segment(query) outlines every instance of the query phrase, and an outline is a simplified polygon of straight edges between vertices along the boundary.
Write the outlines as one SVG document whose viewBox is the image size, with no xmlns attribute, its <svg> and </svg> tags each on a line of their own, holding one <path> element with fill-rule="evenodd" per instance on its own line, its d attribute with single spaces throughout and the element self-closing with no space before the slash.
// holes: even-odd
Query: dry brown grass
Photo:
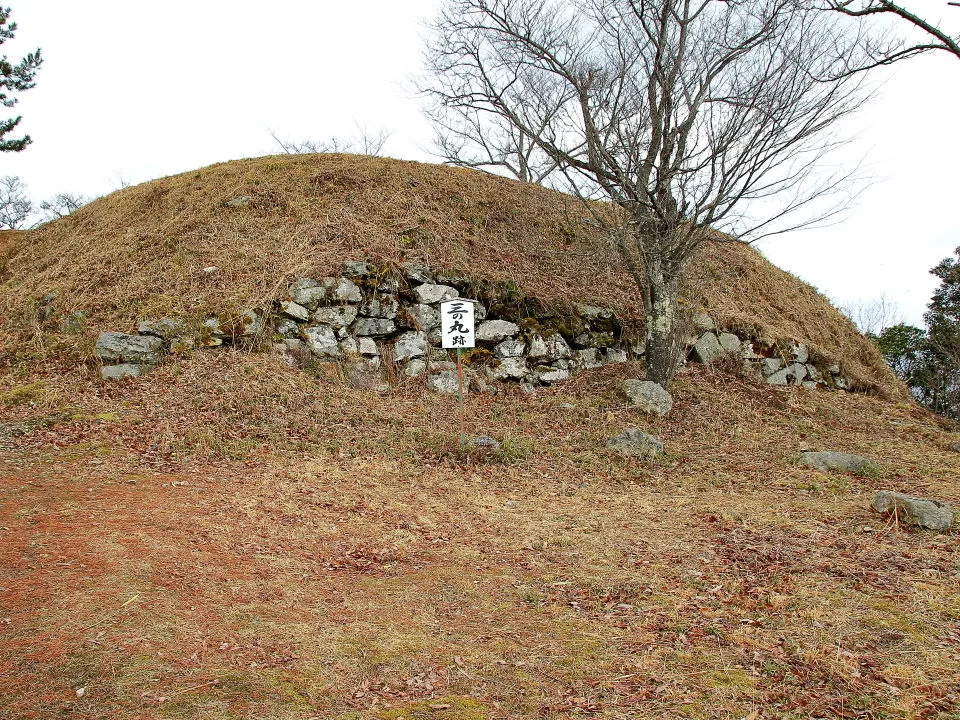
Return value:
<svg viewBox="0 0 960 720">
<path fill-rule="evenodd" d="M 40 331 L 28 332 L 38 297 L 59 289 L 58 312 L 85 311 L 92 331 L 129 329 L 139 317 L 198 314 L 256 307 L 276 295 L 286 279 L 337 272 L 343 260 L 364 258 L 386 263 L 421 261 L 436 268 L 459 269 L 473 278 L 512 284 L 549 303 L 590 302 L 608 305 L 626 317 L 637 316 L 640 306 L 637 290 L 627 275 L 619 271 L 577 201 L 552 191 L 467 170 L 386 159 L 343 155 L 284 156 L 229 162 L 122 190 L 88 205 L 71 216 L 19 236 L 0 289 L 1 330 L 7 331 L 2 350 L 47 342 Z M 772 341 L 786 337 L 806 341 L 821 355 L 838 360 L 862 388 L 902 392 L 873 346 L 814 289 L 772 266 L 750 247 L 730 242 L 706 246 L 702 268 L 688 282 L 687 304 L 708 309 L 729 325 L 751 325 Z M 233 207 L 226 203 L 243 195 L 251 198 L 249 205 Z M 217 266 L 220 271 L 207 277 L 201 268 Z"/>
<path fill-rule="evenodd" d="M 74 418 L 19 439 L 15 450 L 0 454 L 0 646 L 1 718 L 206 718 L 490 720 L 512 718 L 923 718 L 953 720 L 960 711 L 960 549 L 957 536 L 895 532 L 867 509 L 877 487 L 922 493 L 960 504 L 960 458 L 948 445 L 960 438 L 917 407 L 859 394 L 779 389 L 696 368 L 678 376 L 674 413 L 660 421 L 636 415 L 613 388 L 637 368 L 606 367 L 530 397 L 518 391 L 468 399 L 468 428 L 506 441 L 500 455 L 457 463 L 456 413 L 449 399 L 421 393 L 416 381 L 381 396 L 284 368 L 272 357 L 230 352 L 183 359 L 135 383 L 105 387 L 92 381 L 73 394 L 49 382 L 34 395 L 34 412 L 54 410 L 61 392 L 77 404 Z M 797 453 L 806 448 L 857 451 L 877 460 L 880 478 L 821 474 L 795 464 Z M 669 454 L 653 466 L 609 456 L 603 442 L 632 423 L 662 437 Z M 234 435 L 204 437 L 201 432 L 216 412 Z M 183 465 L 169 461 L 193 433 L 193 459 Z M 238 443 L 246 449 L 243 462 L 222 459 Z M 204 441 L 221 459 L 199 457 Z"/>
</svg>

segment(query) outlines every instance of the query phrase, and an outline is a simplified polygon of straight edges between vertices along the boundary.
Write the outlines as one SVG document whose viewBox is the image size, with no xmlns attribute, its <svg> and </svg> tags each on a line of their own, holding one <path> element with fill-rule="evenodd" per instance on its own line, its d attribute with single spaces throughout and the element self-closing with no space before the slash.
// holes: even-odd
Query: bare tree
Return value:
<svg viewBox="0 0 960 720">
<path fill-rule="evenodd" d="M 90 199 L 84 195 L 71 193 L 60 193 L 47 200 L 41 202 L 39 207 L 44 216 L 40 222 L 45 222 L 61 218 L 69 215 L 90 202 Z"/>
<path fill-rule="evenodd" d="M 852 188 L 850 171 L 824 172 L 824 158 L 839 145 L 838 124 L 862 105 L 866 96 L 861 77 L 843 72 L 849 63 L 860 62 L 858 41 L 837 28 L 836 14 L 820 12 L 795 0 L 447 0 L 436 20 L 427 53 L 427 80 L 422 84 L 433 106 L 462 116 L 490 117 L 536 144 L 539 152 L 556 164 L 555 184 L 579 196 L 644 294 L 647 321 L 647 378 L 667 387 L 681 360 L 677 295 L 680 280 L 701 244 L 724 238 L 717 230 L 745 240 L 805 226 L 835 212 L 837 198 Z"/>
<path fill-rule="evenodd" d="M 852 321 L 861 334 L 869 336 L 878 336 L 886 329 L 904 322 L 903 316 L 900 308 L 896 302 L 885 295 L 881 295 L 873 300 L 857 302 L 851 305 L 840 308 L 841 312 Z"/>
<path fill-rule="evenodd" d="M 300 142 L 281 139 L 274 131 L 270 131 L 271 136 L 286 154 L 341 153 L 354 153 L 375 156 L 380 156 L 391 133 L 383 129 L 371 130 L 356 123 L 357 133 L 354 137 L 343 138 L 335 136 L 326 141 L 305 140 Z"/>
<path fill-rule="evenodd" d="M 825 8 L 859 20 L 867 18 L 893 17 L 923 32 L 925 40 L 913 43 L 903 39 L 886 40 L 882 39 L 871 41 L 868 45 L 870 62 L 860 66 L 858 70 L 868 69 L 881 65 L 887 65 L 932 50 L 946 51 L 960 59 L 960 37 L 953 37 L 943 30 L 935 23 L 889 0 L 826 0 Z M 951 2 L 947 5 L 960 6 L 960 3 Z"/>
<path fill-rule="evenodd" d="M 440 102 L 426 109 L 436 128 L 435 151 L 447 164 L 507 174 L 523 182 L 550 184 L 546 181 L 558 168 L 558 163 L 544 152 L 536 140 L 502 117 L 474 107 L 451 107 Z M 552 119 L 553 112 L 560 111 L 558 106 L 551 109 L 543 108 L 538 114 L 545 119 Z M 530 98 L 533 103 L 539 98 Z"/>
<path fill-rule="evenodd" d="M 34 210 L 33 202 L 27 197 L 26 187 L 17 176 L 5 176 L 0 179 L 0 229 L 23 229 Z"/>
</svg>

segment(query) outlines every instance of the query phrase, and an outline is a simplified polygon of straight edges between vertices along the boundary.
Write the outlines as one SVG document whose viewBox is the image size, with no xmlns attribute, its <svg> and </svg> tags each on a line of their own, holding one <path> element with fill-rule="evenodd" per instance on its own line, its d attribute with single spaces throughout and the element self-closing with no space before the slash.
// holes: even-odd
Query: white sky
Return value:
<svg viewBox="0 0 960 720">
<path fill-rule="evenodd" d="M 18 37 L 2 47 L 11 60 L 41 46 L 45 60 L 34 89 L 22 95 L 14 112 L 25 116 L 20 128 L 35 139 L 25 152 L 0 155 L 0 175 L 18 175 L 37 201 L 62 191 L 97 196 L 121 187 L 227 160 L 280 152 L 269 131 L 296 141 L 356 135 L 356 125 L 392 131 L 384 154 L 428 162 L 431 132 L 406 79 L 419 69 L 423 21 L 440 0 L 368 0 L 364 2 L 281 0 L 265 3 L 246 0 L 171 0 L 161 3 L 120 0 L 10 0 Z M 936 281 L 927 271 L 960 244 L 960 59 L 945 54 L 903 62 L 882 87 L 877 101 L 861 116 L 857 145 L 848 157 L 852 163 L 865 155 L 874 182 L 840 225 L 781 236 L 761 243 L 760 248 L 772 261 L 811 283 L 841 305 L 885 295 L 899 304 L 905 319 L 918 325 Z M 960 33 L 960 8 L 947 8 L 944 0 L 917 0 L 908 6 L 931 18 L 944 18 L 944 28 Z"/>
</svg>

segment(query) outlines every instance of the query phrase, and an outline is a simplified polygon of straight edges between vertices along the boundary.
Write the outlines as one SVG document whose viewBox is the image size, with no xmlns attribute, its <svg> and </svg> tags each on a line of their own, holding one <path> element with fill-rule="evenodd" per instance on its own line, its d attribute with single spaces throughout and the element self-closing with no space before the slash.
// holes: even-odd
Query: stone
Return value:
<svg viewBox="0 0 960 720">
<path fill-rule="evenodd" d="M 304 278 L 294 282 L 288 286 L 288 296 L 295 303 L 306 308 L 311 311 L 315 310 L 321 302 L 325 301 L 328 289 L 315 280 L 310 278 Z"/>
<path fill-rule="evenodd" d="M 570 373 L 568 369 L 557 368 L 549 366 L 539 366 L 533 371 L 540 383 L 549 384 L 569 379 Z"/>
<path fill-rule="evenodd" d="M 395 341 L 393 353 L 395 361 L 400 362 L 411 358 L 422 357 L 427 354 L 428 348 L 428 342 L 425 333 L 414 331 L 409 331 L 400 335 Z"/>
<path fill-rule="evenodd" d="M 717 335 L 712 332 L 704 332 L 697 340 L 693 347 L 692 352 L 693 359 L 704 364 L 709 364 L 713 362 L 721 352 L 721 347 Z"/>
<path fill-rule="evenodd" d="M 574 351 L 572 358 L 574 366 L 580 369 L 590 369 L 602 366 L 603 363 L 598 350 L 594 348 L 587 348 Z"/>
<path fill-rule="evenodd" d="M 183 323 L 177 320 L 169 318 L 163 318 L 156 320 L 142 320 L 137 323 L 137 334 L 158 337 L 166 340 L 186 334 L 186 328 Z"/>
<path fill-rule="evenodd" d="M 241 207 L 249 205 L 254 199 L 254 197 L 247 195 L 243 195 L 232 199 L 226 202 L 226 205 L 230 207 Z"/>
<path fill-rule="evenodd" d="M 807 363 L 806 366 L 807 372 L 807 376 L 812 382 L 818 383 L 823 381 L 823 376 L 820 370 L 813 364 Z"/>
<path fill-rule="evenodd" d="M 307 346 L 313 354 L 322 357 L 338 357 L 341 353 L 340 346 L 334 331 L 330 326 L 324 325 L 318 325 L 304 328 L 303 333 Z"/>
<path fill-rule="evenodd" d="M 488 314 L 486 307 L 478 302 L 474 302 L 474 313 L 475 321 L 478 322 L 482 321 L 486 319 Z"/>
<path fill-rule="evenodd" d="M 874 467 L 872 462 L 866 458 L 858 455 L 831 451 L 824 451 L 818 452 L 808 451 L 800 454 L 799 464 L 823 472 L 828 472 L 834 470 L 855 473 L 867 473 Z"/>
<path fill-rule="evenodd" d="M 422 359 L 418 358 L 414 358 L 408 362 L 403 371 L 404 375 L 411 377 L 416 377 L 427 371 L 427 363 Z"/>
<path fill-rule="evenodd" d="M 653 458 L 663 453 L 664 448 L 662 442 L 656 438 L 636 428 L 630 428 L 607 441 L 607 448 L 620 454 L 626 456 L 648 458 Z"/>
<path fill-rule="evenodd" d="M 362 300 L 362 294 L 360 288 L 348 278 L 326 278 L 325 283 L 328 289 L 327 298 L 329 301 L 341 303 L 360 303 Z"/>
<path fill-rule="evenodd" d="M 346 261 L 343 265 L 343 275 L 350 278 L 360 278 L 369 276 L 375 272 L 374 268 L 370 263 L 362 261 Z"/>
<path fill-rule="evenodd" d="M 816 390 L 818 386 L 817 382 L 808 380 L 801 381 L 801 386 L 805 389 L 812 390 Z"/>
<path fill-rule="evenodd" d="M 568 359 L 560 359 L 550 363 L 550 367 L 567 370 L 571 369 L 573 363 Z"/>
<path fill-rule="evenodd" d="M 546 353 L 545 357 L 549 360 L 555 360 L 563 358 L 569 358 L 572 353 L 571 349 L 560 333 L 555 333 L 543 340 L 546 348 Z"/>
<path fill-rule="evenodd" d="M 489 436 L 485 435 L 481 435 L 473 437 L 469 440 L 468 444 L 471 448 L 478 449 L 487 449 L 493 451 L 499 450 L 501 446 L 500 442 Z"/>
<path fill-rule="evenodd" d="M 357 339 L 358 351 L 361 355 L 368 356 L 379 356 L 379 349 L 375 341 L 370 337 L 361 337 Z"/>
<path fill-rule="evenodd" d="M 623 381 L 623 390 L 633 406 L 643 411 L 661 416 L 668 414 L 673 406 L 673 399 L 669 392 L 655 382 L 632 379 Z"/>
<path fill-rule="evenodd" d="M 393 320 L 374 318 L 360 318 L 355 321 L 351 327 L 354 334 L 360 336 L 385 336 L 393 334 L 396 330 L 396 325 Z"/>
<path fill-rule="evenodd" d="M 406 307 L 406 316 L 415 329 L 427 332 L 435 328 L 439 328 L 441 324 L 441 320 L 439 310 L 428 305 L 422 304 L 416 304 Z"/>
<path fill-rule="evenodd" d="M 396 318 L 399 307 L 399 302 L 396 295 L 386 294 L 379 294 L 372 297 L 361 305 L 359 311 L 361 315 L 369 317 L 387 319 L 392 320 Z"/>
<path fill-rule="evenodd" d="M 522 356 L 526 348 L 526 343 L 516 338 L 509 338 L 497 344 L 494 349 L 495 356 L 499 358 L 513 358 Z"/>
<path fill-rule="evenodd" d="M 646 345 L 644 341 L 640 341 L 633 344 L 631 348 L 631 353 L 632 351 L 634 357 L 641 357 L 645 355 L 646 349 Z"/>
<path fill-rule="evenodd" d="M 95 344 L 95 354 L 100 360 L 117 364 L 126 364 L 124 363 L 155 365 L 160 361 L 160 355 L 163 342 L 160 338 L 151 336 L 130 335 L 117 332 L 101 332 Z"/>
<path fill-rule="evenodd" d="M 428 283 L 424 283 L 414 288 L 413 292 L 419 304 L 432 304 L 459 297 L 459 293 L 456 288 L 446 285 Z"/>
<path fill-rule="evenodd" d="M 809 358 L 809 352 L 807 346 L 802 343 L 795 343 L 790 345 L 790 352 L 795 362 L 800 363 L 806 363 Z"/>
<path fill-rule="evenodd" d="M 626 363 L 628 359 L 627 351 L 619 348 L 606 348 L 604 351 L 604 359 L 606 363 L 617 364 Z"/>
<path fill-rule="evenodd" d="M 357 318 L 358 310 L 357 306 L 344 305 L 338 306 L 324 307 L 316 310 L 313 315 L 313 321 L 320 324 L 328 325 L 336 329 L 348 327 Z"/>
<path fill-rule="evenodd" d="M 716 331 L 716 324 L 713 319 L 706 314 L 701 312 L 697 312 L 692 315 L 691 321 L 695 329 L 701 333 L 708 332 Z"/>
<path fill-rule="evenodd" d="M 427 378 L 426 383 L 426 387 L 432 391 L 443 394 L 459 394 L 460 390 L 460 383 L 456 369 L 445 369 L 430 374 Z M 463 377 L 463 391 L 466 395 L 469 391 L 469 386 L 470 382 L 468 377 Z"/>
<path fill-rule="evenodd" d="M 871 504 L 874 511 L 886 515 L 895 514 L 898 521 L 925 529 L 943 532 L 951 530 L 954 522 L 954 514 L 951 506 L 947 503 L 891 491 L 884 490 L 876 493 Z"/>
<path fill-rule="evenodd" d="M 310 316 L 310 311 L 305 307 L 291 300 L 282 300 L 280 303 L 280 309 L 284 314 L 293 319 L 305 322 L 309 320 Z"/>
<path fill-rule="evenodd" d="M 547 358 L 548 352 L 546 343 L 540 335 L 534 335 L 530 338 L 529 345 L 528 356 L 533 359 Z"/>
<path fill-rule="evenodd" d="M 348 335 L 346 338 L 339 338 L 339 346 L 341 354 L 347 356 L 355 356 L 359 355 L 359 346 L 356 338 Z"/>
<path fill-rule="evenodd" d="M 116 365 L 103 366 L 100 371 L 101 377 L 105 380 L 119 380 L 131 377 L 138 377 L 144 374 L 145 369 L 142 365 L 125 363 Z"/>
<path fill-rule="evenodd" d="M 490 369 L 490 377 L 496 380 L 518 379 L 522 379 L 530 374 L 525 360 L 519 356 L 512 358 L 504 358 L 496 365 Z"/>
<path fill-rule="evenodd" d="M 517 335 L 520 329 L 518 325 L 512 322 L 501 320 L 489 320 L 480 323 L 476 329 L 476 340 L 482 342 L 499 342 L 509 337 L 513 337 Z"/>
<path fill-rule="evenodd" d="M 837 375 L 834 379 L 834 384 L 838 389 L 845 390 L 850 390 L 850 382 L 845 376 L 841 375 Z"/>
<path fill-rule="evenodd" d="M 424 266 L 413 263 L 407 263 L 400 266 L 406 279 L 412 283 L 427 284 L 435 283 L 435 278 L 432 272 Z"/>
<path fill-rule="evenodd" d="M 764 358 L 761 363 L 761 368 L 762 372 L 765 377 L 773 374 L 779 371 L 784 365 L 783 360 L 779 358 Z"/>
<path fill-rule="evenodd" d="M 254 337 L 260 335 L 263 331 L 265 327 L 265 315 L 260 309 L 252 309 L 247 311 L 241 316 L 236 330 L 241 337 Z"/>
<path fill-rule="evenodd" d="M 780 386 L 792 385 L 799 386 L 805 378 L 807 373 L 806 366 L 800 363 L 793 363 L 788 366 L 768 376 L 765 381 L 769 384 Z"/>
<path fill-rule="evenodd" d="M 718 340 L 720 347 L 723 352 L 734 354 L 740 354 L 742 346 L 740 339 L 734 334 L 725 332 L 718 335 Z"/>
<path fill-rule="evenodd" d="M 574 303 L 575 312 L 581 317 L 589 321 L 608 320 L 613 318 L 613 311 L 601 307 L 578 303 Z"/>
<path fill-rule="evenodd" d="M 287 318 L 279 318 L 275 324 L 275 331 L 283 338 L 290 338 L 297 337 L 300 332 L 300 325 L 291 319 Z"/>
</svg>

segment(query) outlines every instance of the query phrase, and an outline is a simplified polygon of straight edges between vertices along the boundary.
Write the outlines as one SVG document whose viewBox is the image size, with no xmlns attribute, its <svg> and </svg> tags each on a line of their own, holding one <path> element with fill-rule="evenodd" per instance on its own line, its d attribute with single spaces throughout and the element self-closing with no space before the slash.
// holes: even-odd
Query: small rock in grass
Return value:
<svg viewBox="0 0 960 720">
<path fill-rule="evenodd" d="M 630 428 L 607 441 L 607 448 L 626 456 L 652 458 L 662 454 L 664 449 L 662 442 L 656 438 L 636 428 Z"/>
<path fill-rule="evenodd" d="M 673 399 L 669 392 L 657 383 L 650 381 L 642 381 L 634 379 L 630 379 L 623 382 L 623 389 L 633 406 L 643 411 L 661 416 L 668 414 L 673 406 Z"/>
<path fill-rule="evenodd" d="M 799 464 L 822 472 L 839 471 L 863 474 L 873 472 L 874 464 L 866 458 L 858 455 L 831 451 L 823 451 L 821 452 L 803 452 L 800 457 Z"/>
<path fill-rule="evenodd" d="M 899 521 L 921 528 L 938 531 L 949 531 L 952 527 L 954 520 L 953 510 L 949 504 L 934 500 L 884 490 L 877 493 L 873 498 L 872 507 L 876 512 L 886 515 L 895 515 Z"/>
</svg>

